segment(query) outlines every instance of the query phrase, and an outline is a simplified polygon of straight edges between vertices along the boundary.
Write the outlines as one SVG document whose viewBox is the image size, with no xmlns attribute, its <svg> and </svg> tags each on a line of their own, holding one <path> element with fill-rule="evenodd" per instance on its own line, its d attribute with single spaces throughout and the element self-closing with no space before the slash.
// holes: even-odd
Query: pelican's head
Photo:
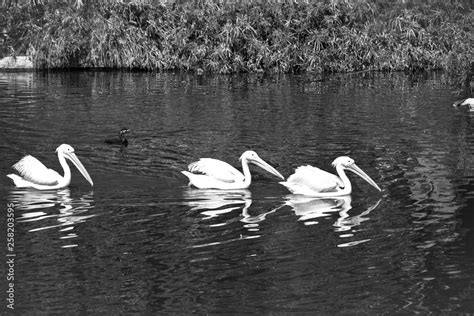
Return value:
<svg viewBox="0 0 474 316">
<path fill-rule="evenodd" d="M 467 99 L 460 100 L 453 103 L 454 108 L 455 107 L 458 107 L 468 105 L 470 111 L 474 111 L 474 98 L 465 98 Z"/>
<path fill-rule="evenodd" d="M 337 158 L 332 162 L 332 166 L 335 167 L 340 166 L 346 168 L 354 164 L 355 164 L 355 162 L 352 158 L 345 156 L 341 156 Z"/>
<path fill-rule="evenodd" d="M 285 178 L 274 168 L 258 156 L 256 152 L 250 150 L 244 152 L 239 159 L 241 161 L 245 161 L 249 163 L 252 163 L 271 173 L 276 176 L 284 180 Z"/>
<path fill-rule="evenodd" d="M 359 176 L 379 191 L 381 191 L 380 187 L 363 171 L 356 165 L 354 160 L 351 158 L 346 156 L 342 156 L 335 159 L 332 164 L 333 167 L 338 168 L 338 167 L 351 171 Z"/>
<path fill-rule="evenodd" d="M 247 151 L 246 151 L 240 156 L 239 160 L 241 161 L 245 159 L 245 160 L 250 161 L 253 159 L 260 159 L 260 158 L 256 152 L 249 150 Z"/>
<path fill-rule="evenodd" d="M 90 176 L 87 171 L 78 158 L 75 154 L 75 151 L 73 147 L 67 144 L 63 144 L 58 147 L 57 147 L 56 151 L 58 155 L 58 157 L 63 157 L 69 159 L 77 168 L 89 183 L 93 186 L 93 182 Z"/>
<path fill-rule="evenodd" d="M 67 144 L 63 144 L 56 148 L 56 153 L 61 154 L 74 153 L 74 151 L 73 147 Z"/>
</svg>

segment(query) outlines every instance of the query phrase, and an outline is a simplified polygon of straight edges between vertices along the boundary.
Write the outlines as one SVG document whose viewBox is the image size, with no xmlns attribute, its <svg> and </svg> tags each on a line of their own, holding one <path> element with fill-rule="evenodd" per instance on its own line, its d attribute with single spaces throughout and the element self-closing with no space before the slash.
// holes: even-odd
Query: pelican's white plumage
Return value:
<svg viewBox="0 0 474 316">
<path fill-rule="evenodd" d="M 468 98 L 461 100 L 454 103 L 453 106 L 455 106 L 455 107 L 468 105 L 470 108 L 470 110 L 473 110 L 474 108 L 474 98 Z"/>
<path fill-rule="evenodd" d="M 54 170 L 48 168 L 36 158 L 30 155 L 24 156 L 22 159 L 12 166 L 19 174 L 8 174 L 7 177 L 11 178 L 17 187 L 30 187 L 42 190 L 56 189 L 65 187 L 69 185 L 71 181 L 71 172 L 69 166 L 66 161 L 66 158 L 70 160 L 78 169 L 90 184 L 93 185 L 93 182 L 89 174 L 75 154 L 73 149 L 70 145 L 62 144 L 56 150 L 58 157 L 58 159 L 64 171 L 64 176 L 62 176 Z"/>
<path fill-rule="evenodd" d="M 226 182 L 235 182 L 244 181 L 244 175 L 238 170 L 229 164 L 223 161 L 217 159 L 209 158 L 201 158 L 197 161 L 189 164 L 188 168 L 189 172 L 197 174 L 204 174 L 215 179 L 219 181 Z"/>
<path fill-rule="evenodd" d="M 343 156 L 336 158 L 332 164 L 336 169 L 338 176 L 327 172 L 318 168 L 309 165 L 298 167 L 292 175 L 284 182 L 279 182 L 289 189 L 294 194 L 298 194 L 317 197 L 335 197 L 350 194 L 352 190 L 352 185 L 344 171 L 345 170 L 349 170 L 357 174 L 378 190 L 381 191 L 377 184 L 364 172 L 355 164 L 354 160 L 349 157 Z"/>
<path fill-rule="evenodd" d="M 245 151 L 240 158 L 242 164 L 243 174 L 228 163 L 216 159 L 208 158 L 202 158 L 188 165 L 188 171 L 181 171 L 185 176 L 189 178 L 190 184 L 200 189 L 222 189 L 226 190 L 233 189 L 245 189 L 249 187 L 251 183 L 251 176 L 248 164 L 252 163 L 282 179 L 285 179 L 279 172 L 263 160 L 253 151 Z"/>
<path fill-rule="evenodd" d="M 61 177 L 57 172 L 53 170 L 48 168 L 37 159 L 30 155 L 26 155 L 22 159 L 12 166 L 21 176 L 23 180 L 34 183 L 44 185 L 57 185 Z"/>
<path fill-rule="evenodd" d="M 318 192 L 328 192 L 337 190 L 340 187 L 344 186 L 341 179 L 335 175 L 327 172 L 316 167 L 307 165 L 298 167 L 293 174 L 289 177 L 287 181 L 282 183 L 283 184 L 288 187 L 288 186 L 283 183 L 291 183 L 291 186 L 289 188 L 293 193 L 300 192 L 296 194 L 311 195 L 305 193 Z"/>
</svg>

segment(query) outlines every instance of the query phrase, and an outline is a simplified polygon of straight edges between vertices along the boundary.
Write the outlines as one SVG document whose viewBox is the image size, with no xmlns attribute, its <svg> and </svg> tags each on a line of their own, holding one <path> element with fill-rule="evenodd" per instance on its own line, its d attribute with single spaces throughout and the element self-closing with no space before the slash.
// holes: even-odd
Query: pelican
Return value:
<svg viewBox="0 0 474 316">
<path fill-rule="evenodd" d="M 458 107 L 468 105 L 470 111 L 474 111 L 474 98 L 468 98 L 458 101 L 456 101 L 453 105 L 454 107 Z"/>
<path fill-rule="evenodd" d="M 236 189 L 245 189 L 249 187 L 251 183 L 251 176 L 248 164 L 252 163 L 260 167 L 278 177 L 284 180 L 284 177 L 275 169 L 263 160 L 253 151 L 245 151 L 239 159 L 242 164 L 243 174 L 227 163 L 216 159 L 208 158 L 203 158 L 188 165 L 188 171 L 181 171 L 185 176 L 189 178 L 190 184 L 200 189 L 221 189 L 225 190 Z"/>
<path fill-rule="evenodd" d="M 59 160 L 64 172 L 64 177 L 55 171 L 46 167 L 37 159 L 30 155 L 25 156 L 22 159 L 12 166 L 20 175 L 14 174 L 8 174 L 7 177 L 11 178 L 16 186 L 20 188 L 29 187 L 41 190 L 47 190 L 63 188 L 68 186 L 71 181 L 71 171 L 66 161 L 66 158 L 73 162 L 78 169 L 89 183 L 93 186 L 93 182 L 89 174 L 75 154 L 73 149 L 70 145 L 62 144 L 56 150 Z"/>
<path fill-rule="evenodd" d="M 125 147 L 129 146 L 128 145 L 128 140 L 125 138 L 125 134 L 129 132 L 130 130 L 127 128 L 122 128 L 119 132 L 119 138 L 117 139 L 109 139 L 105 140 L 105 143 L 110 144 L 121 145 Z"/>
<path fill-rule="evenodd" d="M 279 182 L 289 189 L 294 194 L 299 194 L 316 197 L 335 197 L 350 194 L 352 190 L 352 186 L 350 181 L 344 171 L 345 170 L 351 171 L 358 175 L 378 190 L 381 191 L 378 185 L 363 171 L 355 164 L 354 160 L 346 156 L 342 156 L 335 159 L 331 165 L 336 168 L 338 176 L 332 174 L 315 167 L 307 165 L 298 167 L 292 175 L 284 182 Z"/>
</svg>

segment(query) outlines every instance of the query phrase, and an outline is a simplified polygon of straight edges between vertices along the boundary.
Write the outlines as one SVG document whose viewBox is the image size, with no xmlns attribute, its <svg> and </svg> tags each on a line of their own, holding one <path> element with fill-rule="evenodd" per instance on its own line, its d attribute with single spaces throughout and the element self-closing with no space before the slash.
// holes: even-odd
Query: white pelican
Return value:
<svg viewBox="0 0 474 316">
<path fill-rule="evenodd" d="M 453 106 L 456 107 L 467 105 L 469 106 L 470 111 L 474 111 L 474 98 L 468 98 L 461 100 L 454 103 Z"/>
<path fill-rule="evenodd" d="M 307 165 L 305 166 L 298 167 L 292 175 L 284 182 L 279 182 L 289 189 L 294 194 L 299 194 L 316 197 L 333 197 L 346 195 L 351 193 L 352 189 L 351 183 L 344 171 L 345 170 L 349 170 L 357 174 L 378 190 L 381 191 L 377 184 L 364 172 L 355 164 L 354 160 L 349 157 L 342 156 L 335 159 L 331 165 L 336 168 L 338 176 L 329 173 L 318 168 Z"/>
<path fill-rule="evenodd" d="M 278 177 L 284 180 L 284 177 L 275 169 L 263 160 L 253 151 L 247 151 L 243 153 L 239 159 L 242 164 L 243 174 L 227 163 L 216 159 L 208 158 L 203 158 L 188 165 L 188 171 L 182 171 L 183 174 L 189 178 L 190 184 L 200 189 L 221 189 L 225 190 L 234 189 L 245 189 L 249 187 L 251 183 L 251 176 L 248 163 L 252 163 L 260 167 Z"/>
<path fill-rule="evenodd" d="M 57 189 L 67 187 L 71 181 L 71 171 L 66 161 L 66 158 L 73 162 L 78 169 L 90 184 L 93 186 L 93 182 L 90 176 L 80 161 L 75 154 L 73 149 L 70 145 L 62 144 L 56 150 L 59 161 L 64 171 L 64 176 L 62 176 L 55 171 L 46 167 L 36 158 L 30 155 L 25 156 L 22 159 L 12 166 L 20 175 L 12 174 L 8 174 L 7 177 L 11 178 L 16 186 L 21 188 L 26 187 L 30 187 L 41 190 Z"/>
</svg>

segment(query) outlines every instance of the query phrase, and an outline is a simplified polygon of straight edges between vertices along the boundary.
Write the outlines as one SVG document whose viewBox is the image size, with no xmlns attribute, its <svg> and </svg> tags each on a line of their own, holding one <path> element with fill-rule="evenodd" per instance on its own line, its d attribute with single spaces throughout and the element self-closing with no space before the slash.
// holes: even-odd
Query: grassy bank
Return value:
<svg viewBox="0 0 474 316">
<path fill-rule="evenodd" d="M 38 68 L 98 67 L 155 70 L 178 70 L 219 73 L 254 72 L 351 72 L 369 70 L 393 71 L 446 70 L 452 73 L 465 72 L 473 58 L 473 12 L 460 1 L 429 1 L 412 5 L 398 1 L 337 0 L 306 3 L 293 1 L 217 1 L 208 0 L 182 3 L 146 4 L 112 2 L 96 4 L 87 2 L 80 8 L 67 4 L 48 3 L 34 6 L 30 5 L 1 7 L 2 23 L 9 37 L 8 41 L 18 55 L 29 54 Z"/>
</svg>

